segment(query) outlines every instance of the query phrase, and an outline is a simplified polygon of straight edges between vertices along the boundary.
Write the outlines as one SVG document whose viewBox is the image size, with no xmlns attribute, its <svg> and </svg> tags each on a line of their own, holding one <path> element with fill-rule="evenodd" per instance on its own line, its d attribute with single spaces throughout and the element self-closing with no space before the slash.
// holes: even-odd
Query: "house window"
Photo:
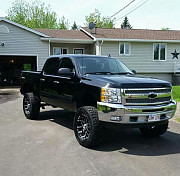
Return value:
<svg viewBox="0 0 180 176">
<path fill-rule="evenodd" d="M 120 43 L 119 45 L 120 55 L 129 55 L 130 53 L 130 43 Z"/>
<path fill-rule="evenodd" d="M 56 55 L 64 54 L 68 54 L 68 50 L 69 49 L 65 48 L 54 47 L 53 50 L 53 54 Z"/>
<path fill-rule="evenodd" d="M 84 49 L 82 48 L 78 49 L 74 49 L 74 54 L 84 54 Z"/>
<path fill-rule="evenodd" d="M 157 43 L 155 44 L 154 44 L 153 48 L 154 56 L 154 60 L 165 60 L 166 58 L 166 44 L 161 44 Z"/>
</svg>

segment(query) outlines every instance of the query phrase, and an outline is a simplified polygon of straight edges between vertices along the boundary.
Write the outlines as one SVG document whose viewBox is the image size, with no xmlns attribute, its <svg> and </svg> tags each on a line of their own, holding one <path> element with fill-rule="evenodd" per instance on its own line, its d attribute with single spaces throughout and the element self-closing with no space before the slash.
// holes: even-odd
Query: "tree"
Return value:
<svg viewBox="0 0 180 176">
<path fill-rule="evenodd" d="M 40 2 L 42 1 L 37 1 L 30 3 L 29 3 L 24 0 L 16 0 L 12 5 L 12 7 L 8 9 L 7 14 L 8 12 L 7 18 L 13 21 L 31 28 L 42 28 L 53 29 L 60 28 L 61 30 L 61 26 L 58 22 L 57 24 L 57 14 L 53 11 L 51 9 L 50 5 L 46 6 L 45 7 L 45 3 Z M 67 23 L 63 23 L 66 25 L 67 25 Z M 62 22 L 62 18 L 60 21 Z"/>
<path fill-rule="evenodd" d="M 101 14 L 96 8 L 94 13 L 90 13 L 90 15 L 85 17 L 86 22 L 85 25 L 86 26 L 88 27 L 89 23 L 92 22 L 96 23 L 96 27 L 113 28 L 115 26 L 114 21 L 116 19 L 111 19 L 107 17 L 101 17 Z"/>
<path fill-rule="evenodd" d="M 167 31 L 171 28 L 166 27 L 168 28 L 163 28 L 165 27 L 161 28 L 161 30 L 166 31 Z"/>
<path fill-rule="evenodd" d="M 121 25 L 121 28 L 124 29 L 132 29 L 132 26 L 131 26 L 127 17 L 127 15 L 124 19 L 124 20 Z"/>
<path fill-rule="evenodd" d="M 56 28 L 60 29 L 64 29 L 67 30 L 69 26 L 69 24 L 68 20 L 66 20 L 64 16 L 59 20 L 58 27 Z"/>
<path fill-rule="evenodd" d="M 75 20 L 71 29 L 73 30 L 77 30 L 78 28 L 78 27 L 75 22 Z"/>
</svg>

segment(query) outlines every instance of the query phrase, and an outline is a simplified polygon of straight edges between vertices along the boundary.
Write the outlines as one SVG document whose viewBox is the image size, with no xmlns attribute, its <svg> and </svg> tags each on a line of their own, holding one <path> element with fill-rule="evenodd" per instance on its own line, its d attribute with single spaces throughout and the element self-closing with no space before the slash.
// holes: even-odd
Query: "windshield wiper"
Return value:
<svg viewBox="0 0 180 176">
<path fill-rule="evenodd" d="M 115 73 L 109 72 L 87 72 L 89 73 L 85 73 L 85 75 L 90 74 L 104 74 L 115 75 Z"/>
</svg>

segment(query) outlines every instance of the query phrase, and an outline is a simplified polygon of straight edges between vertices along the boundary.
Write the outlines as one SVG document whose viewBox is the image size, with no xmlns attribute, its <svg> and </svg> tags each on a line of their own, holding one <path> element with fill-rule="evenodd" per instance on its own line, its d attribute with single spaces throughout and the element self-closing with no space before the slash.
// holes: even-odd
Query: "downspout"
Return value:
<svg viewBox="0 0 180 176">
<path fill-rule="evenodd" d="M 50 56 L 50 39 L 48 39 L 49 45 L 49 58 Z"/>
<path fill-rule="evenodd" d="M 100 46 L 99 51 L 100 55 L 102 55 L 102 48 L 101 48 L 104 41 L 105 40 L 102 40 L 100 45 L 98 46 Z"/>
</svg>

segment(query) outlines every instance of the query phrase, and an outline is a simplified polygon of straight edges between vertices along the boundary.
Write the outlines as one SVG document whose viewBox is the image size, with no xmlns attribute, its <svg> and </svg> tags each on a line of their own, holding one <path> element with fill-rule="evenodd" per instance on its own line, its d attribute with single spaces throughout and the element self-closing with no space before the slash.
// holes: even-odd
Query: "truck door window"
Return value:
<svg viewBox="0 0 180 176">
<path fill-rule="evenodd" d="M 71 59 L 67 58 L 63 58 L 61 59 L 60 68 L 69 68 L 71 71 L 72 72 L 74 67 L 72 62 Z"/>
<path fill-rule="evenodd" d="M 56 75 L 58 69 L 59 63 L 59 58 L 50 58 L 52 59 L 48 59 L 46 63 L 45 68 L 43 72 L 44 74 L 49 75 Z"/>
</svg>

